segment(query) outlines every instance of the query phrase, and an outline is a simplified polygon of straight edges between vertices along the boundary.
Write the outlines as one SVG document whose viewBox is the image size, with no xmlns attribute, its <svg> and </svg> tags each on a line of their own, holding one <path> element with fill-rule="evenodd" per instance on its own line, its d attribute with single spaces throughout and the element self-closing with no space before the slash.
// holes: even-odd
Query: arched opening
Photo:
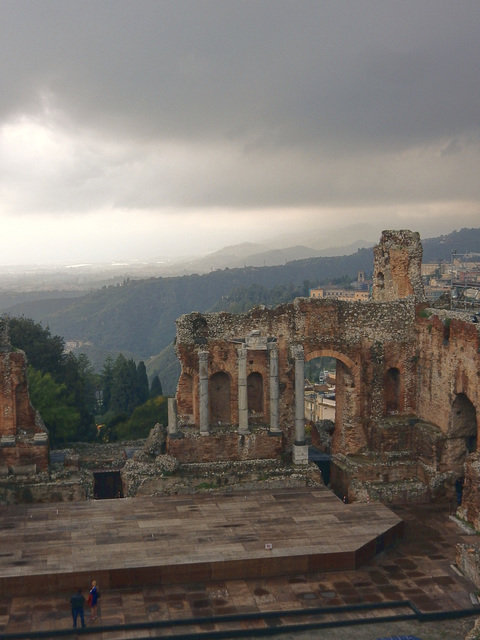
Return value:
<svg viewBox="0 0 480 640">
<path fill-rule="evenodd" d="M 401 411 L 401 376 L 398 368 L 389 368 L 386 374 L 385 381 L 385 414 L 394 414 Z"/>
<path fill-rule="evenodd" d="M 335 423 L 336 405 L 336 372 L 337 360 L 333 357 L 321 356 L 313 358 L 305 363 L 305 416 L 307 424 L 317 424 L 323 422 Z"/>
<path fill-rule="evenodd" d="M 328 350 L 322 356 L 320 352 L 312 353 L 310 358 L 306 357 L 305 368 L 305 403 L 306 435 L 310 437 L 309 459 L 319 466 L 325 483 L 330 486 L 339 495 L 343 495 L 344 488 L 341 484 L 341 474 L 336 471 L 330 457 L 333 452 L 343 451 L 347 453 L 349 448 L 344 435 L 358 430 L 357 419 L 358 401 L 352 364 L 347 357 L 345 363 L 335 352 Z"/>
<path fill-rule="evenodd" d="M 247 378 L 247 394 L 249 418 L 254 422 L 263 417 L 264 408 L 263 387 L 263 376 L 257 372 L 251 372 Z"/>
<path fill-rule="evenodd" d="M 383 272 L 378 272 L 376 278 L 376 284 L 379 290 L 384 290 L 385 286 L 385 280 Z"/>
<path fill-rule="evenodd" d="M 210 401 L 210 421 L 212 425 L 231 424 L 231 383 L 229 374 L 225 372 L 217 372 L 211 376 L 210 381 L 209 395 Z"/>
<path fill-rule="evenodd" d="M 449 419 L 449 434 L 455 438 L 459 438 L 464 439 L 466 454 L 475 452 L 477 449 L 477 419 L 475 407 L 464 393 L 461 393 L 456 395 L 451 408 Z"/>
</svg>

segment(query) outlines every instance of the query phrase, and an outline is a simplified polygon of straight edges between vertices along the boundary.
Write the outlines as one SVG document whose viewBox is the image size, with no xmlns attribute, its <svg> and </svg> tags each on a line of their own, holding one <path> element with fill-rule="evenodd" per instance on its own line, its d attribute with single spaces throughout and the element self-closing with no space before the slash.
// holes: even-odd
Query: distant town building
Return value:
<svg viewBox="0 0 480 640">
<path fill-rule="evenodd" d="M 88 341 L 70 340 L 69 340 L 65 342 L 65 346 L 64 350 L 66 354 L 73 351 L 78 348 L 85 346 L 91 346 L 92 342 Z"/>
<path fill-rule="evenodd" d="M 358 271 L 357 280 L 351 283 L 351 288 L 348 289 L 330 286 L 318 288 L 313 288 L 309 290 L 309 297 L 322 299 L 327 298 L 332 298 L 347 301 L 368 300 L 370 297 L 370 291 L 371 281 L 365 280 L 365 271 Z"/>
<path fill-rule="evenodd" d="M 331 298 L 348 301 L 367 300 L 369 299 L 370 295 L 368 290 L 352 290 L 340 288 L 319 288 L 309 289 L 310 298 Z"/>
<path fill-rule="evenodd" d="M 442 262 L 422 264 L 421 273 L 426 299 L 433 302 L 445 294 L 451 297 L 451 308 L 478 308 L 480 304 L 480 263 L 474 259 L 478 254 L 470 254 L 460 255 L 453 253 L 450 263 Z"/>
<path fill-rule="evenodd" d="M 324 420 L 328 420 L 335 421 L 336 400 L 334 391 L 326 394 L 312 390 L 305 392 L 305 418 L 307 421 L 318 422 Z"/>
</svg>

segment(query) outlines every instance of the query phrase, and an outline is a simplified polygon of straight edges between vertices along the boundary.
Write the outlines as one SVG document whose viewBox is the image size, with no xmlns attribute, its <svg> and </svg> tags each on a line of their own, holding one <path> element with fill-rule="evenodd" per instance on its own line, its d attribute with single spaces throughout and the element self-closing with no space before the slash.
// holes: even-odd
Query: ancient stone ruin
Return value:
<svg viewBox="0 0 480 640">
<path fill-rule="evenodd" d="M 176 397 L 169 399 L 169 426 L 157 427 L 150 441 L 130 455 L 113 451 L 98 465 L 94 448 L 67 452 L 61 464 L 50 465 L 50 477 L 41 490 L 29 485 L 34 500 L 55 492 L 55 499 L 84 499 L 94 496 L 94 472 L 115 472 L 121 475 L 121 495 L 156 494 L 220 489 L 229 490 L 321 483 L 319 468 L 309 462 L 305 423 L 304 362 L 325 355 L 336 359 L 336 422 L 331 437 L 331 487 L 350 501 L 379 500 L 388 504 L 409 501 L 456 500 L 459 486 L 464 485 L 459 514 L 480 531 L 480 462 L 476 447 L 480 407 L 480 349 L 478 324 L 473 324 L 466 313 L 429 309 L 424 299 L 421 277 L 422 248 L 418 232 L 385 230 L 374 252 L 373 299 L 347 302 L 335 299 L 300 298 L 272 309 L 257 307 L 244 315 L 191 313 L 178 319 L 175 349 L 182 367 Z M 3 472 L 13 475 L 15 465 L 36 464 L 38 470 L 46 466 L 44 435 L 29 404 L 24 374 L 24 355 L 11 352 L 5 342 L 1 355 L 3 385 L 1 434 Z"/>
<path fill-rule="evenodd" d="M 28 392 L 25 354 L 21 351 L 13 350 L 10 343 L 8 333 L 8 321 L 4 318 L 0 318 L 0 379 L 1 383 L 0 394 L 0 477 L 6 483 L 13 482 L 14 486 L 19 480 L 48 472 L 49 460 L 48 435 L 40 416 L 31 405 Z"/>
<path fill-rule="evenodd" d="M 176 396 L 176 414 L 172 409 L 166 450 L 182 463 L 270 459 L 285 460 L 289 455 L 297 468 L 307 463 L 304 405 L 304 362 L 320 356 L 331 356 L 337 360 L 336 415 L 332 443 L 331 487 L 351 500 L 377 499 L 385 502 L 420 501 L 454 498 L 456 482 L 465 477 L 462 507 L 465 518 L 479 526 L 478 463 L 476 448 L 478 424 L 480 359 L 478 328 L 464 315 L 426 309 L 421 278 L 422 249 L 418 233 L 407 231 L 384 231 L 374 254 L 373 300 L 349 302 L 332 299 L 300 299 L 273 309 L 255 308 L 245 315 L 191 313 L 178 319 L 175 350 L 183 367 Z"/>
</svg>

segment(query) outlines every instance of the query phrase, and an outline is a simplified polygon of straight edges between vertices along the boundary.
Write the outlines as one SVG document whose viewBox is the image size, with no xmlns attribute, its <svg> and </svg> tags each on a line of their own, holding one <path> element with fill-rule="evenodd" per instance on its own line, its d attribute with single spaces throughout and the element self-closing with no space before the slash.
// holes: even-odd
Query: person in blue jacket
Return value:
<svg viewBox="0 0 480 640">
<path fill-rule="evenodd" d="M 89 598 L 91 609 L 91 618 L 96 620 L 97 616 L 97 610 L 98 592 L 97 585 L 96 580 L 92 581 L 92 587 L 89 593 Z"/>
<path fill-rule="evenodd" d="M 70 600 L 73 622 L 73 627 L 76 629 L 78 616 L 79 618 L 80 616 L 81 626 L 85 628 L 84 615 L 84 611 L 85 599 L 80 588 L 78 592 L 71 596 Z"/>
</svg>

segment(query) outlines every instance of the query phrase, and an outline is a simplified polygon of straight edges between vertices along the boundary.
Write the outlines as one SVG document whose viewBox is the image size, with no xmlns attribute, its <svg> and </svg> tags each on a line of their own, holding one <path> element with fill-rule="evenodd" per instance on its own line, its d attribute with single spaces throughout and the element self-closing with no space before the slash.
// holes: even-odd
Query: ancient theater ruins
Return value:
<svg viewBox="0 0 480 640">
<path fill-rule="evenodd" d="M 5 549 L 15 549 L 19 563 L 6 552 L 0 559 L 0 592 L 19 595 L 72 588 L 95 575 L 105 589 L 226 579 L 230 580 L 356 569 L 402 538 L 405 522 L 387 506 L 440 501 L 458 506 L 457 515 L 480 531 L 480 466 L 477 437 L 480 408 L 480 327 L 464 312 L 429 308 L 424 296 L 421 275 L 422 248 L 418 234 L 408 231 L 384 231 L 374 253 L 372 299 L 301 298 L 275 308 L 256 307 L 246 314 L 192 313 L 178 318 L 175 349 L 182 368 L 175 398 L 169 398 L 168 425 L 157 425 L 133 453 L 122 443 L 103 445 L 76 444 L 66 451 L 48 452 L 48 436 L 29 401 L 23 353 L 12 351 L 4 325 L 0 345 L 1 403 L 0 494 L 5 525 L 2 533 Z M 336 359 L 336 412 L 331 448 L 330 489 L 324 486 L 319 467 L 310 461 L 305 422 L 305 363 L 324 355 Z M 480 560 L 469 548 L 459 550 L 457 565 L 464 569 L 478 587 Z M 59 531 L 55 546 L 32 544 L 46 529 Z M 115 489 L 115 495 L 99 495 L 97 483 L 106 478 Z M 457 504 L 460 485 L 464 492 Z M 55 502 L 65 504 L 19 504 Z"/>
<path fill-rule="evenodd" d="M 323 483 L 318 466 L 310 462 L 305 425 L 305 363 L 325 355 L 336 360 L 336 410 L 331 446 L 330 488 L 349 502 L 380 502 L 391 504 L 444 500 L 457 503 L 459 486 L 463 488 L 458 514 L 480 531 L 480 465 L 477 442 L 480 408 L 480 355 L 479 326 L 463 311 L 430 308 L 425 300 L 421 276 L 422 248 L 418 232 L 384 231 L 374 251 L 372 298 L 368 299 L 302 298 L 275 308 L 257 307 L 244 314 L 214 313 L 190 313 L 177 319 L 175 350 L 182 368 L 175 398 L 169 398 L 168 425 L 156 425 L 144 445 L 132 454 L 119 445 L 78 445 L 49 459 L 48 436 L 28 399 L 24 354 L 12 350 L 3 322 L 0 347 L 1 386 L 0 395 L 0 498 L 2 502 L 43 501 L 84 501 L 99 495 L 95 484 L 104 476 L 114 484 L 116 496 L 158 495 L 221 490 L 239 490 L 315 486 Z"/>
<path fill-rule="evenodd" d="M 426 308 L 421 277 L 422 248 L 418 232 L 385 230 L 375 250 L 372 300 L 346 301 L 331 299 L 298 298 L 294 302 L 271 309 L 258 307 L 243 315 L 191 313 L 178 319 L 175 349 L 182 366 L 175 403 L 172 399 L 166 450 L 182 463 L 271 459 L 284 460 L 291 456 L 294 466 L 306 465 L 304 366 L 308 360 L 322 356 L 334 357 L 337 363 L 335 428 L 333 432 L 331 486 L 350 500 L 378 500 L 388 503 L 452 498 L 456 483 L 465 477 L 463 504 L 465 518 L 479 527 L 477 434 L 480 404 L 479 379 L 480 365 L 478 325 L 472 324 L 465 314 Z"/>
</svg>

